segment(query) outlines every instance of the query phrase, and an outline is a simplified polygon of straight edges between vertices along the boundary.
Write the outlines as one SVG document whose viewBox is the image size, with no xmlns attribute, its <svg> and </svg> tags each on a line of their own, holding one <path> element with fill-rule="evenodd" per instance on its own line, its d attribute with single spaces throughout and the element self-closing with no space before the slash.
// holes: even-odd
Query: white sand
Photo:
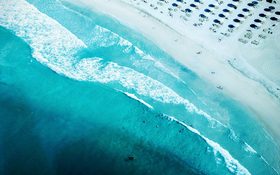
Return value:
<svg viewBox="0 0 280 175">
<path fill-rule="evenodd" d="M 119 0 L 67 0 L 78 5 L 86 6 L 86 7 L 105 14 L 118 20 L 123 24 L 141 33 L 150 40 L 157 44 L 160 48 L 168 53 L 181 63 L 196 73 L 205 80 L 210 82 L 214 87 L 222 86 L 225 94 L 242 103 L 254 112 L 258 118 L 262 122 L 279 144 L 280 142 L 280 105 L 279 100 L 274 97 L 259 83 L 246 77 L 231 67 L 226 60 L 230 59 L 227 56 L 219 54 L 212 48 L 205 48 L 206 45 L 202 40 L 203 46 L 188 37 L 190 33 L 186 30 L 181 30 L 176 23 L 165 24 L 151 15 L 147 14 L 131 5 Z M 234 52 L 232 51 L 228 50 L 225 52 Z M 215 70 L 215 74 L 210 73 Z M 200 50 L 201 54 L 197 54 Z"/>
</svg>

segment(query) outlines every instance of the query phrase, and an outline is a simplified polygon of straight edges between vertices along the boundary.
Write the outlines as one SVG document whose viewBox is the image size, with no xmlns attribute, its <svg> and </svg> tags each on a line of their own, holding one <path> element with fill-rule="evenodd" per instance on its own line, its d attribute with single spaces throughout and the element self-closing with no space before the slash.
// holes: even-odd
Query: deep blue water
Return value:
<svg viewBox="0 0 280 175">
<path fill-rule="evenodd" d="M 0 174 L 170 174 L 280 174 L 280 155 L 279 148 L 251 111 L 220 92 L 187 68 L 178 63 L 147 39 L 111 18 L 64 2 L 52 0 L 43 1 L 35 0 L 24 1 L 20 0 L 0 0 L 0 146 Z"/>
</svg>

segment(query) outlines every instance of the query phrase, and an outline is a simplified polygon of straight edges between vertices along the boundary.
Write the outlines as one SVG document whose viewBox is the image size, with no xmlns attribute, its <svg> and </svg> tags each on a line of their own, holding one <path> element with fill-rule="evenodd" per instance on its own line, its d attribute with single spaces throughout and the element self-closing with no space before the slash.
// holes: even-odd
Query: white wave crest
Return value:
<svg viewBox="0 0 280 175">
<path fill-rule="evenodd" d="M 154 66 L 158 68 L 160 70 L 170 75 L 180 81 L 184 83 L 185 83 L 183 80 L 170 69 L 163 64 L 159 61 L 154 58 L 150 55 L 145 53 L 139 48 L 134 45 L 130 42 L 117 34 L 107 29 L 100 26 L 96 26 L 94 29 L 94 36 L 91 40 L 90 42 L 95 44 L 96 46 L 101 47 L 108 47 L 112 46 L 117 45 L 124 47 L 123 50 L 123 51 L 127 53 L 133 49 L 138 56 L 144 60 L 147 60 L 154 63 Z"/>
<path fill-rule="evenodd" d="M 247 175 L 251 174 L 243 165 L 239 163 L 239 161 L 232 157 L 232 155 L 225 149 L 219 144 L 201 134 L 199 131 L 192 127 L 179 120 L 174 117 L 170 116 L 166 116 L 172 121 L 174 121 L 188 129 L 190 131 L 196 134 L 200 137 L 209 145 L 210 145 L 213 150 L 215 157 L 220 154 L 223 158 L 229 171 L 235 174 L 242 175 Z M 219 163 L 220 163 L 221 159 L 216 158 L 216 162 Z"/>
<path fill-rule="evenodd" d="M 125 94 L 129 97 L 138 101 L 146 106 L 151 109 L 153 109 L 153 107 L 149 104 L 143 100 L 139 98 L 134 94 L 128 93 L 129 92 L 124 92 L 124 94 Z"/>
<path fill-rule="evenodd" d="M 117 44 L 118 45 L 125 47 L 128 49 L 132 47 L 133 47 L 132 43 L 109 30 L 100 26 L 95 26 L 93 33 L 95 34 L 93 38 L 92 38 L 90 42 L 95 44 L 99 47 L 109 47 Z"/>
</svg>

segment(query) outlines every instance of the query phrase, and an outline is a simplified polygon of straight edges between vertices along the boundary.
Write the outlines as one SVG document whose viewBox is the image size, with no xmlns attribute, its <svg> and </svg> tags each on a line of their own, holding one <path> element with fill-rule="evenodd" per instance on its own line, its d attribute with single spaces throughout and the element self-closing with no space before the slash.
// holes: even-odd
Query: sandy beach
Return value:
<svg viewBox="0 0 280 175">
<path fill-rule="evenodd" d="M 175 59 L 196 73 L 203 79 L 209 82 L 215 87 L 222 87 L 222 92 L 246 106 L 255 113 L 258 118 L 275 138 L 278 143 L 280 143 L 280 105 L 279 100 L 269 93 L 266 88 L 256 81 L 250 79 L 232 67 L 228 62 L 228 60 L 234 58 L 227 55 L 218 53 L 214 47 L 208 47 L 209 43 L 202 43 L 188 36 L 188 30 L 180 31 L 180 26 L 176 28 L 177 24 L 167 24 L 156 18 L 152 15 L 125 2 L 117 0 L 68 0 L 71 2 L 86 7 L 114 18 L 121 22 L 123 24 L 142 34 L 157 45 L 163 50 L 169 54 Z M 229 49 L 225 52 L 230 53 L 236 51 Z"/>
</svg>

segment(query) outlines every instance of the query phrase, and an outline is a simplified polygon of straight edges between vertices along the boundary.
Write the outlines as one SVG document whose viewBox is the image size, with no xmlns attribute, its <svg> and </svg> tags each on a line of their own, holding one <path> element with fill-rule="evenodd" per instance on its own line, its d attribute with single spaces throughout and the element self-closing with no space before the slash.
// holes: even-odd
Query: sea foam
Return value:
<svg viewBox="0 0 280 175">
<path fill-rule="evenodd" d="M 129 97 L 138 101 L 146 106 L 151 109 L 154 109 L 150 104 L 139 98 L 134 94 L 128 93 L 129 92 L 124 92 L 124 94 L 125 94 Z"/>
<path fill-rule="evenodd" d="M 172 116 L 167 116 L 169 120 L 174 121 L 179 124 L 183 126 L 201 138 L 209 145 L 210 145 L 215 157 L 218 155 L 222 156 L 224 158 L 223 160 L 216 158 L 216 161 L 219 165 L 221 162 L 221 161 L 225 161 L 224 162 L 229 171 L 235 174 L 246 175 L 251 174 L 243 165 L 239 163 L 239 161 L 232 157 L 232 155 L 218 143 L 206 137 L 199 132 L 199 131 L 192 127 L 179 120 Z"/>
</svg>

